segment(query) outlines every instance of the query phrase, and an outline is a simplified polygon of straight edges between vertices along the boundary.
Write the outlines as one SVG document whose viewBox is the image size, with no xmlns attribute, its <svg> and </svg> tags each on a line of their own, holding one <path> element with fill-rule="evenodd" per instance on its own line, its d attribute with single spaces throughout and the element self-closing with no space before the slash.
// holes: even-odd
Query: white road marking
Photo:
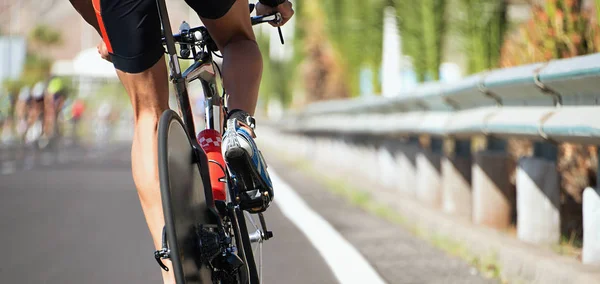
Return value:
<svg viewBox="0 0 600 284">
<path fill-rule="evenodd" d="M 303 199 L 271 169 L 269 171 L 275 192 L 275 201 L 282 212 L 309 240 L 322 256 L 339 282 L 343 284 L 362 284 L 366 283 L 373 284 L 386 283 L 362 255 L 338 232 L 324 219 L 309 207 Z"/>
</svg>

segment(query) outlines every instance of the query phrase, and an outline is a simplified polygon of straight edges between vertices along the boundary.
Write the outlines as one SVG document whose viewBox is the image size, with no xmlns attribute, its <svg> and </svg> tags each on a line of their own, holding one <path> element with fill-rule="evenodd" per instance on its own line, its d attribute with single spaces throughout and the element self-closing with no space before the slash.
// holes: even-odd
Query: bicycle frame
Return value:
<svg viewBox="0 0 600 284">
<path fill-rule="evenodd" d="M 182 74 L 175 45 L 175 39 L 173 35 L 167 10 L 165 0 L 156 0 L 163 31 L 167 53 L 169 58 L 170 74 L 170 79 L 175 87 L 176 95 L 182 118 L 186 132 L 194 150 L 194 160 L 199 163 L 199 168 L 203 181 L 205 197 L 207 203 L 216 216 L 215 206 L 208 167 L 209 162 L 205 153 L 199 144 L 195 136 L 196 132 L 187 86 L 189 82 L 197 79 L 201 80 L 207 102 L 207 127 L 222 132 L 221 127 L 215 128 L 214 120 L 220 122 L 221 119 L 215 120 L 212 116 L 212 112 L 208 112 L 209 105 L 221 109 L 220 98 L 216 85 L 216 75 L 214 72 L 213 61 L 210 52 L 203 52 L 203 57 L 198 60 Z"/>
<path fill-rule="evenodd" d="M 187 82 L 183 76 L 176 51 L 175 42 L 172 31 L 166 5 L 165 0 L 156 0 L 158 7 L 159 14 L 163 29 L 164 36 L 166 41 L 167 53 L 169 57 L 170 74 L 170 78 L 175 86 L 176 94 L 184 123 L 189 136 L 194 135 L 195 133 L 195 128 L 187 87 Z M 193 142 L 195 150 L 200 148 L 197 142 Z M 190 141 L 196 141 L 195 137 L 190 137 Z"/>
</svg>

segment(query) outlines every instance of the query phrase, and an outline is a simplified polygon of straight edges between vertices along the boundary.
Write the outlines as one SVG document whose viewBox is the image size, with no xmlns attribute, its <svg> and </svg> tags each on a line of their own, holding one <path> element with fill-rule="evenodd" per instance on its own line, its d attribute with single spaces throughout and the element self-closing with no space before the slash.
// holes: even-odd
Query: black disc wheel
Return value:
<svg viewBox="0 0 600 284">
<path fill-rule="evenodd" d="M 161 195 L 168 243 L 173 270 L 177 283 L 212 283 L 212 270 L 208 263 L 206 256 L 200 255 L 198 229 L 217 232 L 218 224 L 213 213 L 212 196 L 208 177 L 206 156 L 195 151 L 182 123 L 177 113 L 171 110 L 166 110 L 161 117 L 158 130 L 158 158 Z"/>
</svg>

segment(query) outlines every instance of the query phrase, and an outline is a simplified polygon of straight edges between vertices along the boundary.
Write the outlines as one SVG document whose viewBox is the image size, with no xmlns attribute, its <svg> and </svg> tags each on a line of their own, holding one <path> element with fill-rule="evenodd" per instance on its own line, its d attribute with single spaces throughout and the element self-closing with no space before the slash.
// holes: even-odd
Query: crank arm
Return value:
<svg viewBox="0 0 600 284">
<path fill-rule="evenodd" d="M 264 236 L 263 235 L 264 240 L 268 240 L 273 237 L 273 233 L 272 231 L 268 231 L 265 219 L 263 213 L 258 213 L 260 221 Z"/>
</svg>

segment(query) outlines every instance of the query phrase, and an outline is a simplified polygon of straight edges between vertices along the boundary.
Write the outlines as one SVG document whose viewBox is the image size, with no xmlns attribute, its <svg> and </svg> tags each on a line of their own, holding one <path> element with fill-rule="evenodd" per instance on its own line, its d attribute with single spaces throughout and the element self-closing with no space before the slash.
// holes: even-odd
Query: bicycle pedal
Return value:
<svg viewBox="0 0 600 284">
<path fill-rule="evenodd" d="M 241 209 L 249 212 L 254 214 L 263 212 L 267 210 L 272 200 L 271 196 L 268 191 L 262 191 L 259 189 L 249 190 L 251 191 L 240 192 L 238 198 Z"/>
</svg>

